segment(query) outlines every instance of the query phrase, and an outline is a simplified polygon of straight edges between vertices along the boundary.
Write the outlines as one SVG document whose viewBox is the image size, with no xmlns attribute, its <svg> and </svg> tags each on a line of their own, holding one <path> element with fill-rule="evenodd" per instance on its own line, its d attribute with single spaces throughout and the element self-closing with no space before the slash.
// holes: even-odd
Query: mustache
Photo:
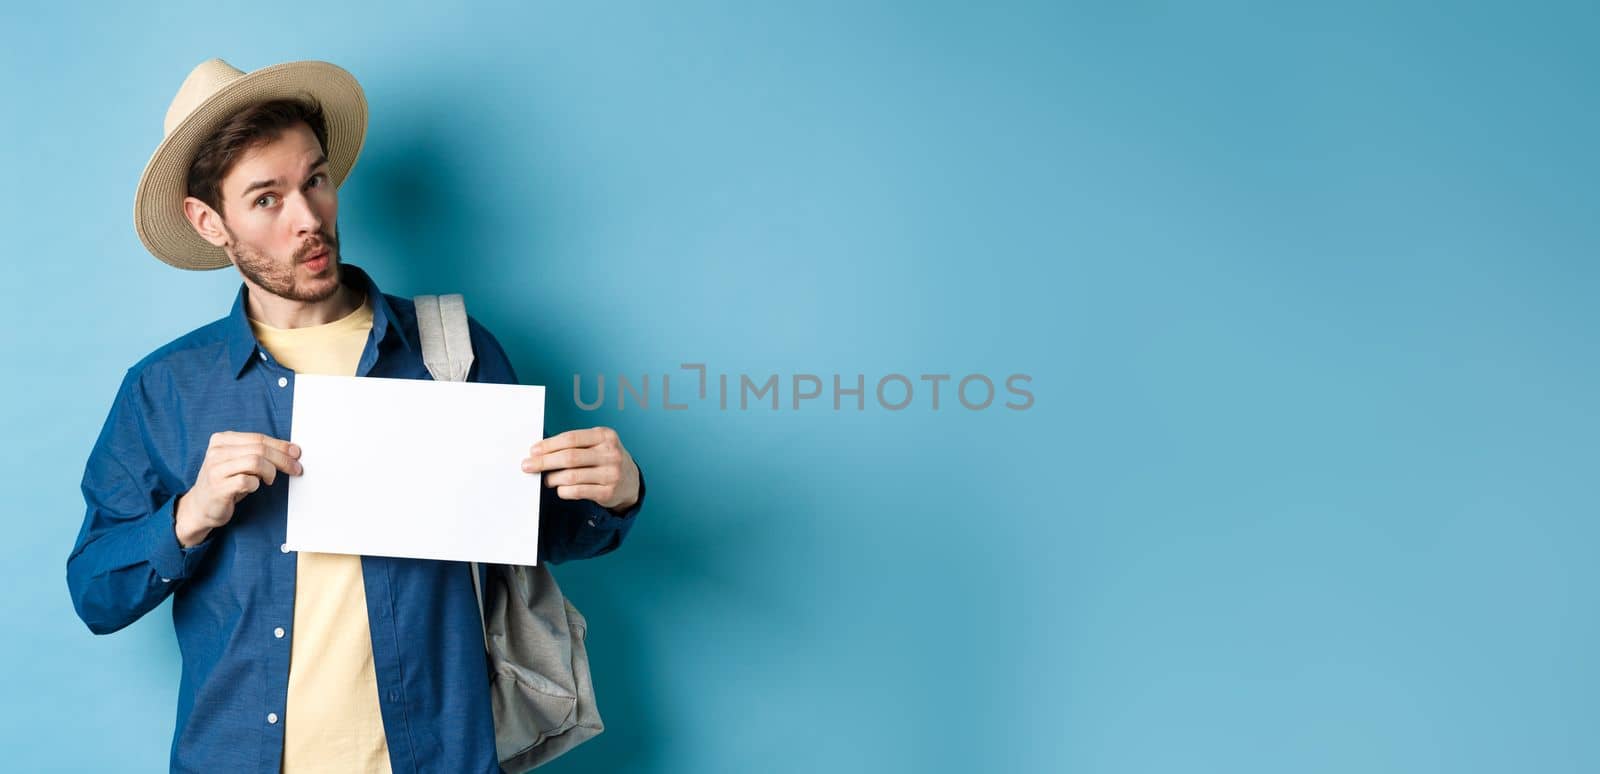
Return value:
<svg viewBox="0 0 1600 774">
<path fill-rule="evenodd" d="M 329 250 L 330 254 L 338 248 L 338 239 L 328 232 L 319 232 L 318 237 L 308 241 L 295 251 L 294 258 L 296 263 L 304 262 L 307 256 L 320 251 L 325 247 Z"/>
</svg>

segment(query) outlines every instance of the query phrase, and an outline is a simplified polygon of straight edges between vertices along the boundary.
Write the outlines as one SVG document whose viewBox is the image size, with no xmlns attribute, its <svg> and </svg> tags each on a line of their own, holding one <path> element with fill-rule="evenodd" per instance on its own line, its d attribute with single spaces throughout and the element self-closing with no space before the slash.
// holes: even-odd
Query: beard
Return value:
<svg viewBox="0 0 1600 774">
<path fill-rule="evenodd" d="M 306 303 L 320 302 L 333 296 L 341 287 L 339 243 L 336 224 L 333 233 L 322 231 L 317 238 L 301 246 L 286 264 L 249 244 L 240 241 L 224 226 L 231 241 L 224 249 L 240 273 L 267 292 L 288 300 Z M 317 277 L 302 277 L 299 267 L 306 256 L 322 248 L 328 248 L 328 267 Z"/>
</svg>

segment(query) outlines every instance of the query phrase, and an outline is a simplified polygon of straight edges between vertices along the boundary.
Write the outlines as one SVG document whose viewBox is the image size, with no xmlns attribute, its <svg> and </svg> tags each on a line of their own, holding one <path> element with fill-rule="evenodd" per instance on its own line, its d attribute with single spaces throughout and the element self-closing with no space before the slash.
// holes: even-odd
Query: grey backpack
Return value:
<svg viewBox="0 0 1600 774">
<path fill-rule="evenodd" d="M 514 773 L 537 767 L 602 732 L 603 725 L 596 706 L 585 643 L 586 620 L 565 597 L 546 566 L 487 565 L 486 584 L 480 587 L 478 564 L 470 564 L 491 672 L 490 687 L 498 759 L 503 769 Z M 463 299 L 460 293 L 440 296 L 422 295 L 414 297 L 424 362 L 436 381 L 464 381 L 474 360 Z"/>
</svg>

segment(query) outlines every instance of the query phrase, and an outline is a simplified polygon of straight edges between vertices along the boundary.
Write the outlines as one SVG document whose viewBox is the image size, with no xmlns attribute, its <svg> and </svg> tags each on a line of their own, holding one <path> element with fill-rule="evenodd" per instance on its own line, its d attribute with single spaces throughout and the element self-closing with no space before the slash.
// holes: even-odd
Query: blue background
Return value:
<svg viewBox="0 0 1600 774">
<path fill-rule="evenodd" d="M 8 770 L 162 770 L 172 729 L 179 664 L 166 605 L 112 637 L 93 637 L 71 612 L 63 566 L 82 519 L 81 468 L 124 369 L 155 347 L 228 311 L 239 275 L 172 270 L 143 252 L 130 224 L 132 194 L 173 93 L 193 65 L 217 55 L 246 70 L 303 57 L 336 61 L 362 80 L 372 107 L 367 150 L 341 195 L 345 253 L 391 293 L 460 292 L 508 348 L 524 382 L 552 385 L 552 426 L 614 425 L 649 477 L 650 505 L 621 553 L 558 571 L 592 625 L 592 656 L 608 732 L 545 770 L 659 772 L 1592 772 L 1600 768 L 1597 392 L 1597 12 L 1594 4 L 1107 4 L 833 3 L 511 4 L 456 10 L 437 3 L 163 3 L 81 9 L 34 5 L 3 12 L 0 218 L 5 240 L 0 475 L 5 517 L 0 739 Z M 575 410 L 571 375 L 676 373 L 684 361 L 733 375 L 940 373 L 1033 376 L 1030 410 L 930 408 L 831 411 L 828 395 L 802 410 Z"/>
</svg>

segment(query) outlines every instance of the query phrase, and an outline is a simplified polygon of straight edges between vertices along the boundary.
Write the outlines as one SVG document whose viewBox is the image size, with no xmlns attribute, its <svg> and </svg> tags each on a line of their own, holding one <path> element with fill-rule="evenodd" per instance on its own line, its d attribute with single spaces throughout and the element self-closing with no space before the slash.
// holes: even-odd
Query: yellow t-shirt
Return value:
<svg viewBox="0 0 1600 774">
<path fill-rule="evenodd" d="M 287 774 L 315 772 L 391 773 L 379 702 L 360 556 L 302 552 L 298 554 L 287 703 L 283 715 L 284 747 L 281 770 Z M 339 320 L 311 327 L 278 329 L 250 319 L 256 338 L 280 363 L 297 373 L 354 376 L 372 326 L 373 316 L 369 298 L 354 312 Z"/>
</svg>

